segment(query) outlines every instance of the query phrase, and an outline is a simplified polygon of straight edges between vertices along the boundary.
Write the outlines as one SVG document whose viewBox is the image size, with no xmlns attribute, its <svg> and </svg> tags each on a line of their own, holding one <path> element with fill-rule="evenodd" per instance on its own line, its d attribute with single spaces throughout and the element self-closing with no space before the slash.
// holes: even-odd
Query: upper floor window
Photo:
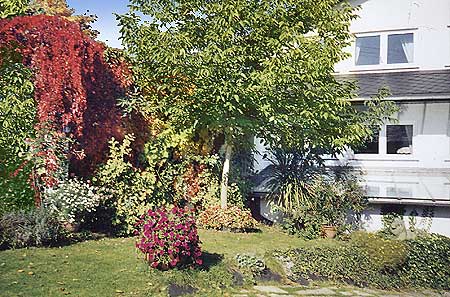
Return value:
<svg viewBox="0 0 450 297">
<path fill-rule="evenodd" d="M 379 35 L 373 36 L 357 37 L 356 42 L 356 48 L 355 57 L 356 65 L 375 65 L 380 63 L 380 37 Z"/>
<path fill-rule="evenodd" d="M 356 38 L 355 49 L 355 65 L 359 66 L 368 65 L 379 65 L 413 63 L 414 59 L 414 33 L 391 34 L 385 33 L 381 33 L 377 35 L 365 36 L 359 36 Z"/>
<path fill-rule="evenodd" d="M 408 33 L 406 34 L 394 34 L 388 35 L 388 47 L 387 62 L 388 64 L 403 63 L 413 63 L 414 45 L 414 40 L 413 33 Z"/>
</svg>

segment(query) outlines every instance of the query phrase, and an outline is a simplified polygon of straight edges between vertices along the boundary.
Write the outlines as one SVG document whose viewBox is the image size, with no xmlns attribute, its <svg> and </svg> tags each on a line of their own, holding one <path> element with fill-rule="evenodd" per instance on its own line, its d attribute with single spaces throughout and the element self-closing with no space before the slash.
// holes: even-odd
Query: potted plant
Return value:
<svg viewBox="0 0 450 297">
<path fill-rule="evenodd" d="M 363 210 L 365 203 L 365 199 L 361 188 L 355 179 L 353 178 L 338 179 L 334 178 L 325 179 L 324 177 L 320 177 L 315 180 L 314 185 L 315 190 L 319 204 L 319 213 L 322 218 L 322 232 L 324 237 L 329 238 L 334 238 L 337 234 L 338 227 L 344 225 L 350 212 L 357 213 Z"/>
<path fill-rule="evenodd" d="M 88 183 L 76 178 L 74 178 L 67 180 L 59 181 L 57 185 L 52 188 L 46 189 L 42 205 L 55 215 L 68 232 L 77 232 L 81 223 L 84 219 L 84 214 L 94 211 L 100 203 L 101 199 L 100 195 L 96 193 L 96 189 Z"/>
</svg>

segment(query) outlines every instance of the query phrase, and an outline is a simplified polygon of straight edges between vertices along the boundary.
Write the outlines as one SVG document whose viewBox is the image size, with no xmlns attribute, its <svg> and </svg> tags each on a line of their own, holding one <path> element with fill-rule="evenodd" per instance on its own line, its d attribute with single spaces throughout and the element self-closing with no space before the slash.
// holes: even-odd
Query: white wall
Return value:
<svg viewBox="0 0 450 297">
<path fill-rule="evenodd" d="M 449 131 L 450 109 L 450 102 L 437 103 L 435 102 L 422 102 L 416 103 L 399 104 L 400 112 L 394 117 L 399 121 L 386 124 L 413 125 L 412 155 L 395 155 L 386 153 L 386 125 L 381 128 L 379 141 L 380 145 L 380 149 L 379 154 L 355 154 L 350 150 L 340 157 L 338 162 L 330 160 L 327 165 L 341 164 L 348 163 L 348 165 L 357 166 L 364 169 L 377 168 L 419 168 L 450 169 L 450 140 Z"/>
<path fill-rule="evenodd" d="M 420 229 L 424 229 L 429 232 L 441 234 L 450 237 L 450 207 L 436 207 L 432 209 L 434 213 L 431 222 L 430 219 L 422 216 L 424 208 L 419 206 L 407 206 L 405 209 L 405 214 L 403 217 L 404 222 L 406 227 L 409 228 L 409 220 L 411 212 L 414 210 L 419 214 L 416 218 L 416 226 Z M 373 232 L 377 231 L 383 228 L 382 218 L 381 211 L 381 205 L 371 205 L 368 209 L 364 211 L 362 218 L 362 228 L 368 231 Z M 431 223 L 431 225 L 427 224 Z"/>
<path fill-rule="evenodd" d="M 397 65 L 391 64 L 363 66 L 355 66 L 355 62 L 353 57 L 341 62 L 336 65 L 335 69 L 337 73 L 342 74 L 354 73 L 360 71 L 374 70 L 385 71 L 388 69 L 411 69 L 430 70 L 443 69 L 450 64 L 450 0 L 353 0 L 351 4 L 362 7 L 358 12 L 359 18 L 353 21 L 349 30 L 357 36 L 373 35 L 378 33 L 381 34 L 381 44 L 382 50 L 387 47 L 382 37 L 392 33 L 414 33 L 414 62 L 410 64 L 401 64 Z M 355 50 L 354 43 L 345 50 L 354 56 Z"/>
</svg>

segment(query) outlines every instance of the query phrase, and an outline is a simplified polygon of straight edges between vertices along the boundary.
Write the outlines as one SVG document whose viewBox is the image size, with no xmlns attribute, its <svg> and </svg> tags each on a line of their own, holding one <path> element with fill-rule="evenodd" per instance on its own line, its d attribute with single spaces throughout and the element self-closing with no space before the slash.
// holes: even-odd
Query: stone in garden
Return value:
<svg viewBox="0 0 450 297">
<path fill-rule="evenodd" d="M 336 292 L 328 288 L 321 288 L 317 289 L 314 289 L 298 291 L 297 290 L 296 294 L 301 295 L 323 295 L 328 296 L 337 294 L 336 293 Z"/>
<path fill-rule="evenodd" d="M 284 294 L 288 294 L 288 292 L 277 287 L 273 286 L 255 286 L 254 289 L 264 293 L 269 293 Z"/>
<path fill-rule="evenodd" d="M 195 292 L 199 290 L 191 286 L 187 285 L 170 284 L 168 288 L 168 294 L 170 297 L 174 297 L 186 295 L 195 293 Z"/>
<path fill-rule="evenodd" d="M 281 294 L 283 295 L 279 294 L 269 294 L 269 297 L 294 297 L 293 295 L 289 295 Z"/>
<path fill-rule="evenodd" d="M 340 295 L 349 296 L 353 296 L 354 294 L 350 292 L 340 291 L 342 292 L 339 292 Z"/>
</svg>

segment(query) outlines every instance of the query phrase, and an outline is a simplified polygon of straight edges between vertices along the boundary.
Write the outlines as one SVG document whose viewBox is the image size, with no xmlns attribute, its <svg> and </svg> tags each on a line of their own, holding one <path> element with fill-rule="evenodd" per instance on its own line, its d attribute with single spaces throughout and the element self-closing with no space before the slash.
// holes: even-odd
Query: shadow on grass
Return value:
<svg viewBox="0 0 450 297">
<path fill-rule="evenodd" d="M 215 253 L 211 253 L 204 251 L 203 253 L 202 251 L 202 256 L 203 264 L 201 265 L 201 269 L 208 271 L 212 267 L 219 264 L 223 259 L 224 257 L 223 255 Z"/>
</svg>

